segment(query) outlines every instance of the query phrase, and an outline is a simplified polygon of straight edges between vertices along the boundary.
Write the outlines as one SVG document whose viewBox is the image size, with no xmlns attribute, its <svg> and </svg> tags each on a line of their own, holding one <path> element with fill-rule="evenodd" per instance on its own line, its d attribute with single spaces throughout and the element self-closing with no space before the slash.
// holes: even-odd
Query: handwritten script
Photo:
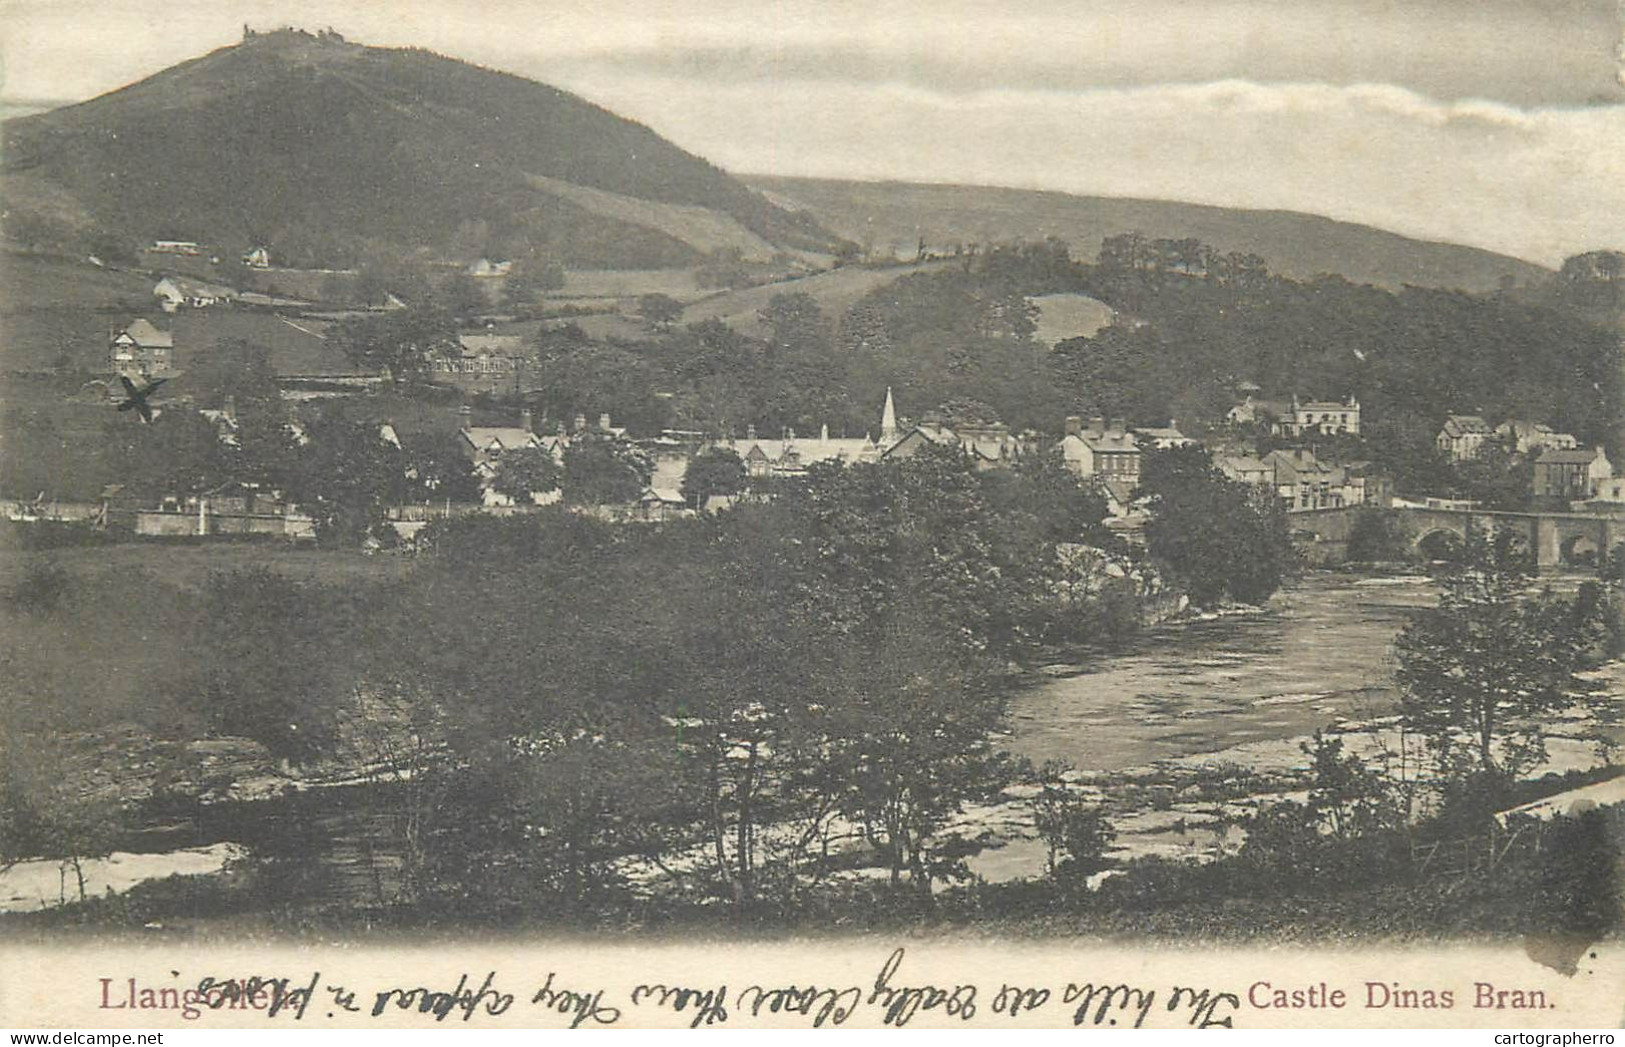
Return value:
<svg viewBox="0 0 1625 1047">
<path fill-rule="evenodd" d="M 405 1015 L 425 1022 L 558 1024 L 571 1028 L 617 1025 L 684 1024 L 692 1028 L 793 1023 L 817 1028 L 847 1024 L 904 1028 L 917 1020 L 940 1024 L 1009 1024 L 1036 1014 L 1041 1024 L 1092 1027 L 1231 1027 L 1241 1001 L 1237 993 L 1207 987 L 1136 985 L 1095 972 L 1078 972 L 1049 986 L 974 980 L 938 984 L 912 977 L 905 967 L 906 949 L 897 947 L 861 984 L 749 983 L 647 979 L 616 988 L 554 970 L 532 977 L 497 971 L 465 972 L 443 983 L 364 986 L 332 983 L 319 970 L 295 976 L 206 976 L 189 986 L 165 986 L 151 999 L 163 1000 L 165 991 L 188 1002 L 188 1011 L 245 1011 L 270 1020 L 313 1022 Z M 135 979 L 130 979 L 130 999 L 138 998 Z"/>
</svg>

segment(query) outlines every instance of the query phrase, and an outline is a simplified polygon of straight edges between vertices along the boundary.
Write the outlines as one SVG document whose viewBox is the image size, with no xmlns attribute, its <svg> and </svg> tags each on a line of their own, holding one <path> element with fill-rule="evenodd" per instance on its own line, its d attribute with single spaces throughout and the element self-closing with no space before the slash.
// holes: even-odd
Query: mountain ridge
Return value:
<svg viewBox="0 0 1625 1047">
<path fill-rule="evenodd" d="M 1368 224 L 1283 209 L 1249 209 L 1148 198 L 1093 196 L 1049 190 L 888 180 L 874 181 L 745 174 L 739 178 L 782 206 L 805 211 L 836 234 L 860 243 L 901 247 L 911 255 L 922 238 L 934 254 L 957 244 L 1052 236 L 1068 242 L 1077 258 L 1092 261 L 1103 237 L 1136 230 L 1150 237 L 1193 237 L 1223 250 L 1259 254 L 1277 272 L 1303 280 L 1333 272 L 1353 282 L 1396 288 L 1405 284 L 1476 291 L 1495 290 L 1506 277 L 1518 283 L 1539 282 L 1554 272 L 1537 263 L 1472 246 L 1417 238 Z"/>
</svg>

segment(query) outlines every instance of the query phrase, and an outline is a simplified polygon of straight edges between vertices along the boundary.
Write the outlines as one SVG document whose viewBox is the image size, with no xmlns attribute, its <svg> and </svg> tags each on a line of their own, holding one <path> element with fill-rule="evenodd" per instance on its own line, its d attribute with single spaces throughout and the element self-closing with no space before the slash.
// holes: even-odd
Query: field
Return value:
<svg viewBox="0 0 1625 1047">
<path fill-rule="evenodd" d="M 1035 337 L 1040 341 L 1053 345 L 1057 342 L 1076 337 L 1090 337 L 1113 321 L 1116 312 L 1098 300 L 1080 294 L 1054 294 L 1035 297 L 1032 301 L 1040 310 Z"/>
<path fill-rule="evenodd" d="M 590 214 L 624 224 L 657 231 L 704 254 L 724 248 L 738 248 L 746 259 L 766 261 L 779 250 L 724 212 L 701 207 L 637 198 L 534 174 L 525 178 L 532 187 L 560 198 Z"/>
<path fill-rule="evenodd" d="M 15 542 L 16 528 L 7 527 L 0 535 L 0 592 L 9 595 L 26 572 L 42 562 L 58 565 L 92 589 L 131 570 L 146 570 L 165 585 L 192 592 L 198 591 L 211 573 L 264 567 L 296 580 L 341 583 L 352 580 L 380 580 L 400 576 L 411 568 L 411 558 L 393 554 L 366 555 L 354 550 L 337 550 L 275 542 L 244 542 L 188 543 L 134 540 L 103 545 L 44 550 L 19 549 Z"/>
<path fill-rule="evenodd" d="M 546 299 L 549 305 L 577 302 L 588 305 L 587 300 L 618 299 L 634 300 L 642 295 L 659 293 L 687 303 L 717 292 L 697 286 L 693 270 L 687 269 L 617 270 L 595 270 L 571 269 L 566 271 L 565 286 L 560 290 L 548 292 Z"/>
<path fill-rule="evenodd" d="M 142 273 L 101 268 L 86 262 L 8 250 L 0 252 L 0 283 L 3 287 L 3 309 L 8 312 L 26 307 L 35 308 L 75 307 L 82 309 L 120 308 L 131 304 L 148 305 L 153 301 L 152 291 L 153 281 Z"/>
<path fill-rule="evenodd" d="M 811 295 L 830 319 L 839 320 L 851 306 L 872 291 L 912 273 L 935 270 L 953 264 L 948 262 L 931 262 L 923 264 L 878 268 L 848 267 L 826 271 L 797 279 L 733 291 L 692 304 L 683 312 L 682 321 L 686 324 L 708 319 L 720 319 L 739 332 L 758 338 L 767 333 L 757 315 L 776 295 L 802 293 Z"/>
<path fill-rule="evenodd" d="M 151 280 L 142 274 L 98 268 L 88 263 L 11 251 L 0 252 L 0 371 L 45 371 L 66 360 L 70 367 L 93 370 L 105 366 L 110 332 L 141 313 L 154 311 Z"/>
<path fill-rule="evenodd" d="M 79 387 L 78 377 L 8 376 L 0 384 L 0 498 L 32 498 L 42 492 L 54 500 L 81 502 L 95 500 L 103 485 L 118 479 L 108 472 L 99 450 L 114 413 L 101 386 Z"/>
<path fill-rule="evenodd" d="M 395 578 L 411 568 L 412 560 L 394 555 L 373 556 L 275 543 L 182 544 L 135 542 L 45 550 L 19 548 L 22 526 L 0 522 L 0 695 L 0 733 L 29 730 L 93 731 L 131 723 L 162 737 L 181 729 L 189 696 L 178 692 L 176 682 L 198 657 L 182 624 L 211 573 L 261 567 L 301 582 L 344 583 Z M 51 599 L 41 602 L 42 587 Z"/>
<path fill-rule="evenodd" d="M 766 333 L 757 314 L 778 294 L 806 293 L 813 296 L 830 319 L 838 321 L 852 305 L 869 292 L 909 274 L 939 268 L 951 263 L 933 262 L 923 264 L 873 268 L 851 267 L 835 269 L 732 291 L 703 290 L 695 282 L 692 270 L 569 270 L 564 290 L 548 294 L 548 306 L 575 305 L 600 309 L 613 306 L 614 311 L 566 318 L 599 340 L 639 340 L 649 338 L 649 332 L 637 315 L 637 298 L 659 292 L 687 304 L 680 321 L 684 325 L 718 318 L 739 332 L 758 338 Z M 1063 323 L 1071 323 L 1076 310 L 1063 313 Z"/>
</svg>

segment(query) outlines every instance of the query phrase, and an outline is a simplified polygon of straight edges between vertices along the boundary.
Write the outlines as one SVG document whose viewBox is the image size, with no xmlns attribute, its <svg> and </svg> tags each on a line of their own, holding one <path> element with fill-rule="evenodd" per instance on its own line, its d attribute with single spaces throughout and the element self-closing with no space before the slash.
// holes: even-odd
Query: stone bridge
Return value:
<svg viewBox="0 0 1625 1047">
<path fill-rule="evenodd" d="M 1393 509 L 1412 548 L 1426 557 L 1446 535 L 1462 540 L 1470 527 L 1485 530 L 1508 529 L 1519 535 L 1534 553 L 1539 566 L 1549 568 L 1593 565 L 1618 542 L 1625 542 L 1625 508 L 1613 513 L 1512 512 L 1403 506 Z M 1288 522 L 1295 538 L 1313 561 L 1324 563 L 1342 562 L 1347 541 L 1361 507 L 1339 508 L 1288 512 Z"/>
</svg>

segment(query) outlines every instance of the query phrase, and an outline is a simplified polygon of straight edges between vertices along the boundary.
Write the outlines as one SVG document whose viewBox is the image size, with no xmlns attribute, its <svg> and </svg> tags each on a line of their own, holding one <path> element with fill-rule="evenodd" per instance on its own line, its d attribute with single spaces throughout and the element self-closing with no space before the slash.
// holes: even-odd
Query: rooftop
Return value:
<svg viewBox="0 0 1625 1047">
<path fill-rule="evenodd" d="M 511 450 L 527 446 L 537 441 L 536 435 L 526 428 L 509 426 L 470 426 L 461 430 L 462 435 L 475 447 L 482 450 L 490 449 L 493 445 L 502 450 Z"/>
<path fill-rule="evenodd" d="M 1547 449 L 1537 460 L 1537 464 L 1589 464 L 1602 455 L 1600 449 L 1594 448 L 1587 449 Z"/>
</svg>

